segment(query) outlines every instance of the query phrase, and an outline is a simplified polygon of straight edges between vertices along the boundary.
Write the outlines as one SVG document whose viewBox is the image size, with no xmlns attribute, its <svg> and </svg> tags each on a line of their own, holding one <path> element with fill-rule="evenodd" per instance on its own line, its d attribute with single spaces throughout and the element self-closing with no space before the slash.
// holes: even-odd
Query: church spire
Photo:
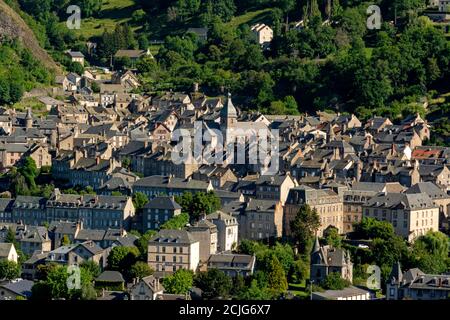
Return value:
<svg viewBox="0 0 450 320">
<path fill-rule="evenodd" d="M 32 114 L 31 112 L 31 108 L 29 108 L 28 107 L 27 112 L 25 119 L 25 122 L 26 128 L 32 128 L 33 122 Z"/>
<path fill-rule="evenodd" d="M 237 111 L 232 101 L 231 94 L 229 91 L 227 101 L 224 107 L 221 109 L 220 114 L 221 124 L 227 127 L 227 128 L 233 126 L 237 121 Z"/>
<path fill-rule="evenodd" d="M 320 251 L 320 246 L 319 239 L 316 235 L 315 240 L 315 241 L 312 253 L 314 253 Z"/>
</svg>

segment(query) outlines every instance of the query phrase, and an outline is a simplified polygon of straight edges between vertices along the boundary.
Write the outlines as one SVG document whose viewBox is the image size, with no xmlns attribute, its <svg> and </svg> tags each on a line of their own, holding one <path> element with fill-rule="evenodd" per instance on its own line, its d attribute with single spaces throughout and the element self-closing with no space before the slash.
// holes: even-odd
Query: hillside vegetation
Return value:
<svg viewBox="0 0 450 320">
<path fill-rule="evenodd" d="M 378 114 L 397 120 L 411 113 L 427 114 L 423 101 L 436 99 L 450 91 L 450 45 L 442 29 L 423 15 L 427 0 L 204 0 L 59 0 L 41 0 L 38 6 L 34 0 L 9 0 L 33 17 L 37 30 L 44 30 L 46 48 L 69 70 L 80 70 L 79 66 L 74 69 L 62 52 L 68 49 L 83 51 L 91 64 L 109 66 L 112 60 L 116 69 L 131 67 L 136 68 L 144 84 L 143 90 L 149 92 L 169 90 L 189 91 L 198 82 L 202 91 L 211 96 L 221 95 L 230 89 L 236 103 L 243 109 L 259 110 L 271 114 L 294 114 L 324 110 L 355 113 L 364 120 Z M 250 27 L 261 22 L 268 24 L 274 30 L 274 37 L 269 50 L 265 51 L 256 43 Z M 136 64 L 126 59 L 112 59 L 117 49 L 139 49 L 150 48 L 156 59 L 144 58 Z M 82 29 L 75 32 L 65 27 L 66 9 L 69 3 L 79 4 L 83 12 Z M 381 6 L 383 22 L 380 30 L 369 30 L 366 25 L 368 6 L 375 4 Z M 203 41 L 194 34 L 185 32 L 191 27 L 208 27 L 208 41 Z M 87 55 L 86 40 L 97 42 L 98 46 L 95 54 Z M 293 29 L 294 23 L 304 19 L 305 28 Z"/>
<path fill-rule="evenodd" d="M 54 71 L 55 72 L 60 72 L 61 68 L 57 65 L 50 55 L 41 47 L 39 42 L 33 32 L 21 16 L 14 11 L 11 7 L 2 0 L 0 0 L 0 37 L 7 38 L 17 39 L 31 52 L 35 59 L 40 61 L 45 67 Z"/>
</svg>

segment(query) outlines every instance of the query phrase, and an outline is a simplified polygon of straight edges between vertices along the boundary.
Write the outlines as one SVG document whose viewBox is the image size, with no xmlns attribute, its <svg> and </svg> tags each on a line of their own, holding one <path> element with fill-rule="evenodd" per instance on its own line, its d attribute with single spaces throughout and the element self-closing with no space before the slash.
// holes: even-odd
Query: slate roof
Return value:
<svg viewBox="0 0 450 320">
<path fill-rule="evenodd" d="M 35 282 L 28 280 L 21 279 L 17 281 L 12 281 L 6 284 L 1 285 L 1 287 L 6 289 L 14 293 L 15 294 L 23 296 L 27 298 L 31 297 L 32 292 L 31 291 L 32 287 L 34 283 Z"/>
<path fill-rule="evenodd" d="M 202 189 L 206 190 L 209 184 L 203 181 L 191 179 L 183 179 L 174 177 L 162 176 L 158 176 L 154 175 L 156 176 L 151 176 L 140 179 L 134 183 L 134 187 L 152 187 L 169 188 L 192 189 Z"/>
<path fill-rule="evenodd" d="M 213 267 L 217 264 L 219 264 L 221 269 L 225 268 L 228 269 L 237 269 L 242 270 L 242 265 L 246 265 L 246 268 L 253 269 L 256 260 L 254 256 L 250 255 L 238 254 L 232 254 L 221 253 L 217 254 L 212 254 L 208 261 L 208 265 L 211 265 Z M 221 264 L 227 264 L 224 266 Z"/>
<path fill-rule="evenodd" d="M 174 243 L 191 244 L 199 241 L 194 239 L 190 233 L 185 230 L 160 230 L 157 235 L 156 235 L 150 239 L 150 242 L 169 243 Z"/>
<path fill-rule="evenodd" d="M 0 212 L 3 212 L 10 211 L 14 202 L 14 200 L 13 199 L 1 198 L 0 199 Z"/>
<path fill-rule="evenodd" d="M 365 206 L 369 207 L 386 208 L 393 209 L 397 207 L 402 206 L 406 209 L 413 210 L 423 209 L 436 208 L 436 206 L 433 202 L 431 198 L 426 194 L 414 194 L 388 193 L 385 195 L 380 195 L 373 197 L 366 202 Z"/>
<path fill-rule="evenodd" d="M 182 208 L 179 204 L 175 202 L 175 200 L 171 197 L 167 197 L 163 196 L 165 197 L 157 197 L 151 200 L 150 201 L 150 202 L 146 204 L 144 208 L 147 209 L 158 209 L 177 210 L 181 210 Z"/>
<path fill-rule="evenodd" d="M 67 52 L 71 57 L 76 58 L 84 58 L 84 54 L 78 51 L 70 51 L 68 52 Z"/>
<path fill-rule="evenodd" d="M 251 199 L 251 201 L 248 201 L 246 206 L 245 211 L 260 211 L 258 212 L 266 211 L 273 212 L 278 201 L 270 200 Z"/>
<path fill-rule="evenodd" d="M 405 193 L 410 194 L 417 194 L 424 193 L 428 195 L 431 199 L 446 199 L 450 198 L 450 195 L 449 195 L 443 191 L 433 183 L 431 182 L 422 182 L 414 185 L 405 191 Z"/>
<path fill-rule="evenodd" d="M 318 296 L 326 300 L 334 300 L 341 297 L 343 298 L 352 297 L 358 295 L 365 295 L 370 292 L 370 291 L 359 288 L 354 286 L 350 286 L 341 290 L 327 290 L 323 292 L 313 292 L 313 296 Z"/>
<path fill-rule="evenodd" d="M 125 282 L 125 281 L 121 273 L 117 271 L 103 271 L 95 280 L 95 281 L 106 282 Z"/>
<path fill-rule="evenodd" d="M 46 199 L 42 197 L 24 196 L 17 196 L 17 197 L 14 203 L 14 208 L 33 209 L 37 209 L 41 208 L 45 205 Z"/>
</svg>

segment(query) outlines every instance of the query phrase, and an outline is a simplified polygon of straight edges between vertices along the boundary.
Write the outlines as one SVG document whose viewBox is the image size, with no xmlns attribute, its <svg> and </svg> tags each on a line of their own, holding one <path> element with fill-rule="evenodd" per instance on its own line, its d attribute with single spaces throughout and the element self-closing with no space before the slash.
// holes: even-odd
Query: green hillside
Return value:
<svg viewBox="0 0 450 320">
<path fill-rule="evenodd" d="M 80 72 L 83 67 L 74 65 L 64 55 L 64 51 L 70 49 L 85 52 L 87 63 L 117 68 L 135 68 L 144 85 L 142 90 L 150 93 L 169 90 L 190 91 L 194 82 L 199 84 L 202 91 L 209 96 L 222 95 L 226 89 L 232 91 L 235 103 L 244 109 L 257 110 L 271 114 L 295 114 L 325 110 L 344 113 L 355 113 L 363 119 L 377 115 L 390 117 L 395 121 L 413 113 L 427 114 L 423 101 L 433 99 L 449 92 L 450 66 L 450 46 L 445 29 L 437 26 L 422 13 L 427 4 L 425 0 L 372 1 L 358 0 L 327 1 L 307 0 L 74 0 L 70 3 L 82 3 L 83 19 L 81 29 L 74 32 L 65 26 L 67 1 L 42 0 L 38 6 L 35 0 L 7 0 L 16 3 L 34 19 L 34 24 L 47 48 L 69 71 Z M 249 27 L 255 23 L 265 23 L 274 30 L 269 50 L 265 50 L 257 43 Z M 152 50 L 155 60 L 144 58 L 134 64 L 128 59 L 112 59 L 118 49 L 148 49 Z M 379 30 L 368 30 L 367 25 L 367 7 L 373 3 L 381 6 L 384 22 Z M 208 27 L 207 41 L 185 31 L 192 27 Z M 85 43 L 89 38 L 98 44 L 96 53 L 88 54 Z M 299 20 L 305 20 L 305 27 L 301 29 L 292 28 Z"/>
<path fill-rule="evenodd" d="M 82 36 L 87 39 L 94 37 L 101 36 L 104 30 L 113 30 L 117 24 L 130 23 L 133 13 L 137 7 L 134 0 L 103 0 L 102 6 L 98 17 L 90 17 L 82 19 L 81 29 L 75 31 L 77 35 Z M 138 27 L 134 27 L 134 31 L 140 28 Z"/>
</svg>

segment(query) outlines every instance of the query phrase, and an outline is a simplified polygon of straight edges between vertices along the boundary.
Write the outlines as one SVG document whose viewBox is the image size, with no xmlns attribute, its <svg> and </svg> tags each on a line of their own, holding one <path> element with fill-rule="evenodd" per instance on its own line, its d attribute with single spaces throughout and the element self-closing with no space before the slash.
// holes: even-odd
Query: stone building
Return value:
<svg viewBox="0 0 450 320">
<path fill-rule="evenodd" d="M 163 272 L 172 273 L 180 269 L 184 269 L 196 271 L 200 260 L 200 248 L 199 241 L 194 239 L 192 235 L 187 230 L 160 230 L 157 235 L 150 239 L 148 245 L 148 263 L 151 268 L 157 272 Z"/>
<path fill-rule="evenodd" d="M 192 226 L 187 229 L 194 239 L 199 241 L 200 249 L 200 262 L 206 263 L 211 255 L 215 254 L 217 252 L 218 238 L 218 233 L 216 225 L 211 222 L 207 220 L 201 220 Z"/>
<path fill-rule="evenodd" d="M 342 197 L 330 189 L 316 189 L 303 185 L 298 187 L 291 189 L 284 207 L 284 234 L 287 236 L 291 235 L 290 226 L 290 222 L 294 220 L 300 207 L 304 204 L 306 204 L 317 211 L 319 215 L 321 224 L 318 230 L 318 235 L 322 236 L 324 230 L 330 226 L 333 226 L 337 228 L 341 234 L 344 232 L 343 221 L 343 202 Z"/>
<path fill-rule="evenodd" d="M 216 225 L 218 233 L 218 243 L 217 248 L 218 252 L 229 251 L 238 244 L 238 223 L 236 218 L 221 211 L 218 211 L 207 216 L 206 219 Z"/>
<path fill-rule="evenodd" d="M 179 204 L 175 202 L 174 198 L 165 196 L 166 197 L 157 197 L 151 200 L 147 203 L 143 209 L 143 214 L 142 218 L 143 222 L 143 231 L 157 229 L 163 224 L 167 221 L 180 214 L 182 208 Z"/>
<path fill-rule="evenodd" d="M 373 197 L 363 205 L 363 216 L 374 218 L 378 220 L 390 222 L 393 226 L 396 233 L 410 241 L 418 236 L 426 234 L 429 231 L 439 231 L 439 208 L 427 194 L 410 194 L 388 193 Z"/>
<path fill-rule="evenodd" d="M 318 238 L 317 236 L 316 239 L 315 244 L 311 254 L 310 278 L 313 283 L 318 284 L 323 280 L 331 273 L 338 273 L 342 278 L 352 282 L 353 278 L 353 263 L 351 262 L 350 255 L 346 250 L 329 246 L 320 246 Z"/>
<path fill-rule="evenodd" d="M 239 235 L 240 239 L 263 240 L 275 239 L 282 236 L 283 228 L 283 207 L 281 202 L 276 200 L 266 200 L 252 199 L 250 198 L 247 202 L 243 210 L 239 216 Z"/>
<path fill-rule="evenodd" d="M 440 275 L 426 274 L 417 268 L 412 269 L 402 272 L 399 261 L 393 267 L 387 283 L 386 294 L 386 300 L 447 300 L 450 296 L 450 275 Z"/>
</svg>

